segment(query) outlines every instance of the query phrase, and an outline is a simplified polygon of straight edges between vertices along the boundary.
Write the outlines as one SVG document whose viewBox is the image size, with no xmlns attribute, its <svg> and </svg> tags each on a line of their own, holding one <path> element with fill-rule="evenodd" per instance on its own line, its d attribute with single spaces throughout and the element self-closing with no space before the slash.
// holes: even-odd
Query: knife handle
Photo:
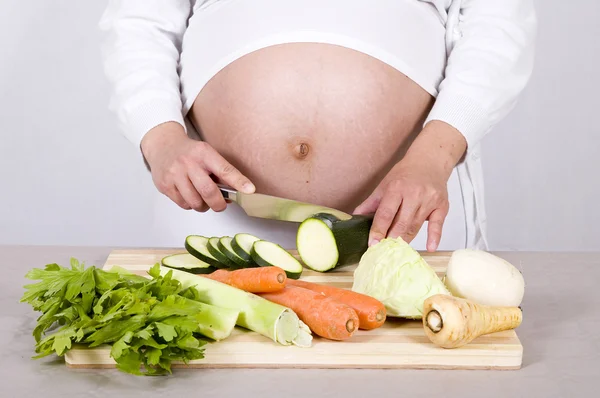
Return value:
<svg viewBox="0 0 600 398">
<path fill-rule="evenodd" d="M 226 200 L 237 202 L 237 194 L 238 192 L 236 190 L 222 184 L 216 184 Z"/>
</svg>

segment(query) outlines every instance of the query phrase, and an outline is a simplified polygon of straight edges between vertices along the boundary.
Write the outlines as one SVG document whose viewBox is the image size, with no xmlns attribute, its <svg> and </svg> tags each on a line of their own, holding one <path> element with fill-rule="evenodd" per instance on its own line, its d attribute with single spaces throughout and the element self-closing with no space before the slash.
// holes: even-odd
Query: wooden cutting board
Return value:
<svg viewBox="0 0 600 398">
<path fill-rule="evenodd" d="M 443 349 L 432 344 L 424 334 L 421 321 L 411 321 L 388 317 L 383 327 L 369 331 L 358 330 L 351 339 L 341 342 L 327 340 L 314 335 L 312 348 L 301 348 L 293 346 L 282 346 L 259 334 L 237 327 L 230 337 L 217 343 L 210 343 L 205 346 L 205 358 L 190 363 L 187 367 L 200 368 L 411 368 L 434 369 L 517 369 L 521 368 L 523 348 L 514 330 L 482 336 L 465 346 L 455 349 Z M 104 270 L 117 265 L 142 275 L 153 265 L 167 255 L 184 250 L 120 250 L 111 252 L 104 266 Z M 108 347 L 90 348 L 73 348 L 64 356 L 67 366 L 77 368 L 111 368 L 115 366 Z M 301 279 L 346 288 L 352 285 L 354 266 L 345 267 L 326 273 L 320 273 L 305 269 Z M 422 253 L 423 257 L 441 277 L 444 273 L 451 253 L 440 252 L 434 254 Z M 182 363 L 172 367 L 185 367 Z"/>
</svg>

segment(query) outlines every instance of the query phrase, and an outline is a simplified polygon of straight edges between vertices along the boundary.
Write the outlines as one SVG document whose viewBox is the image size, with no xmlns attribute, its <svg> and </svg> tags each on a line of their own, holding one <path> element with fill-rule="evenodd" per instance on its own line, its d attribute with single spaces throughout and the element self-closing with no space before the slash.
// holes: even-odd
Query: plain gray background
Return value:
<svg viewBox="0 0 600 398">
<path fill-rule="evenodd" d="M 157 194 L 150 177 L 140 161 L 137 150 L 117 129 L 114 115 L 107 110 L 109 88 L 102 70 L 99 47 L 101 36 L 97 26 L 106 2 L 66 0 L 44 1 L 1 0 L 0 31 L 0 244 L 160 246 L 169 244 L 148 232 L 152 227 L 152 203 Z M 600 2 L 593 0 L 538 0 L 537 7 L 539 26 L 535 72 L 517 107 L 484 141 L 484 160 L 490 244 L 492 250 L 545 250 L 560 251 L 600 249 L 600 163 L 599 156 L 600 132 L 598 91 L 600 87 Z"/>
</svg>

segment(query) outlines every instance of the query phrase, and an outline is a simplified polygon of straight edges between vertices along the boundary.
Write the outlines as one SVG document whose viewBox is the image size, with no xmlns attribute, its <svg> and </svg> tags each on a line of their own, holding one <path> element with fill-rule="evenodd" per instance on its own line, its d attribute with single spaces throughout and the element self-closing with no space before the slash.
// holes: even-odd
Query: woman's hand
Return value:
<svg viewBox="0 0 600 398">
<path fill-rule="evenodd" d="M 369 238 L 369 247 L 386 237 L 394 238 L 399 236 L 409 244 L 415 237 L 425 221 L 428 220 L 428 228 L 427 251 L 436 251 L 442 236 L 443 225 L 449 209 L 447 183 L 453 169 L 460 159 L 466 149 L 466 142 L 461 134 L 454 128 L 443 122 L 434 121 L 429 123 L 417 138 L 403 159 L 395 165 L 370 196 L 359 206 L 355 209 L 354 214 L 375 214 Z"/>
<path fill-rule="evenodd" d="M 183 209 L 192 209 L 205 213 L 209 208 L 217 212 L 223 211 L 226 207 L 226 202 L 216 183 L 212 176 L 237 190 L 247 193 L 253 193 L 255 188 L 251 181 L 227 161 L 213 148 L 207 143 L 189 138 L 180 124 L 173 122 L 169 122 L 160 125 L 149 131 L 144 137 L 141 144 L 141 149 L 151 170 L 153 181 L 158 190 L 167 196 Z"/>
</svg>

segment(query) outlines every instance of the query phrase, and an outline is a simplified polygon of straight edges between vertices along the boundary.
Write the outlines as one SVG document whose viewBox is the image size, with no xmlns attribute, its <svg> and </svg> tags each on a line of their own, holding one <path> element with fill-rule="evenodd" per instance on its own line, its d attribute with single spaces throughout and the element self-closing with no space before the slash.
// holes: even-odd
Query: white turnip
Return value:
<svg viewBox="0 0 600 398">
<path fill-rule="evenodd" d="M 519 270 L 507 261 L 486 251 L 467 249 L 461 249 L 453 252 L 444 278 L 444 283 L 453 296 L 463 298 L 483 305 L 503 307 L 516 307 L 520 306 L 523 298 L 525 285 L 523 276 Z"/>
</svg>

